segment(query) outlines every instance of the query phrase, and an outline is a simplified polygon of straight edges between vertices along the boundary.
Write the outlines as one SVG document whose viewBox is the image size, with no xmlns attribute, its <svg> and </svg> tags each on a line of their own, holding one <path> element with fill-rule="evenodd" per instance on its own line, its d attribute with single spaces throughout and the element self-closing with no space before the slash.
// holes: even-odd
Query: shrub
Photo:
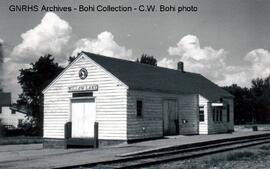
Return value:
<svg viewBox="0 0 270 169">
<path fill-rule="evenodd" d="M 22 125 L 18 126 L 18 128 L 8 128 L 0 124 L 0 136 L 10 137 L 17 136 L 38 136 L 40 135 L 40 131 L 37 127 L 37 126 L 34 125 L 30 122 L 29 121 L 25 121 Z"/>
</svg>

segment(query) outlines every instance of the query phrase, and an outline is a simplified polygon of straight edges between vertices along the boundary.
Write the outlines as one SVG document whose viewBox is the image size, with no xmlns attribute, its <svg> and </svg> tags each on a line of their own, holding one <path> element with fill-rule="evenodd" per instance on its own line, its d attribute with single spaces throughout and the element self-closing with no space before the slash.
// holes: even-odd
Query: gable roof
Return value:
<svg viewBox="0 0 270 169">
<path fill-rule="evenodd" d="M 55 84 L 53 83 L 56 83 L 68 69 L 74 65 L 79 59 L 85 56 L 86 55 L 82 53 L 80 53 L 71 63 L 66 66 L 64 70 L 61 71 L 63 72 L 60 72 L 58 76 L 49 83 L 50 84 L 46 86 L 42 91 L 43 94 L 46 93 L 49 88 Z M 125 86 L 125 84 L 116 77 L 109 72 L 106 73 L 108 73 L 115 78 L 120 82 L 124 84 Z M 86 56 L 88 59 L 89 57 Z M 102 67 L 101 67 L 101 68 L 105 69 Z"/>
<path fill-rule="evenodd" d="M 20 105 L 14 104 L 10 106 L 10 110 L 14 110 L 14 111 L 24 114 L 32 116 L 30 115 L 32 115 L 32 111 L 24 105 Z"/>
<path fill-rule="evenodd" d="M 0 106 L 7 106 L 11 105 L 11 93 L 1 92 L 0 93 Z"/>
<path fill-rule="evenodd" d="M 203 76 L 199 74 L 187 72 L 183 72 L 176 70 L 165 68 L 148 65 L 125 60 L 108 57 L 103 56 L 86 52 L 82 52 L 95 62 L 104 68 L 124 83 L 130 88 L 128 89 L 153 91 L 171 93 L 196 94 L 200 94 L 208 99 L 212 101 L 216 101 L 223 97 L 234 97 L 232 95 L 215 84 Z"/>
<path fill-rule="evenodd" d="M 82 55 L 77 56 L 70 64 L 69 64 L 63 69 L 65 70 L 61 70 L 63 71 L 59 73 L 57 77 L 52 80 L 49 84 L 49 85 L 46 86 L 42 91 L 43 94 L 46 93 L 47 90 L 61 77 L 72 65 L 76 63 L 76 62 L 80 57 Z"/>
</svg>

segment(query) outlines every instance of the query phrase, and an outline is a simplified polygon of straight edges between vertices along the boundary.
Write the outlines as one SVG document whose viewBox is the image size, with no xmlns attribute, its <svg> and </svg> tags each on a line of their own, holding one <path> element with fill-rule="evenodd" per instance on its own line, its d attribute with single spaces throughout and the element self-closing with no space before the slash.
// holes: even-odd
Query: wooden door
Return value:
<svg viewBox="0 0 270 169">
<path fill-rule="evenodd" d="M 94 126 L 96 110 L 94 101 L 90 102 L 92 101 L 86 100 L 88 101 L 73 101 L 72 104 L 72 137 L 75 138 L 87 138 L 94 137 Z"/>
<path fill-rule="evenodd" d="M 177 124 L 176 124 L 178 120 L 177 108 L 177 104 L 176 100 L 164 100 L 163 103 L 163 129 L 164 135 L 174 135 L 178 133 L 177 130 Z"/>
</svg>

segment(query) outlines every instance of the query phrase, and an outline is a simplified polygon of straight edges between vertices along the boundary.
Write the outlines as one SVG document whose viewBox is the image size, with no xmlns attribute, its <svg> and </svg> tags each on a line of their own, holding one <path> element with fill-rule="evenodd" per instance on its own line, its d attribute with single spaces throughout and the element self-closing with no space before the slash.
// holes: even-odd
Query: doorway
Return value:
<svg viewBox="0 0 270 169">
<path fill-rule="evenodd" d="M 174 135 L 178 134 L 179 127 L 178 122 L 177 104 L 177 101 L 172 99 L 170 100 L 164 100 L 163 103 L 163 131 L 164 135 Z"/>
<path fill-rule="evenodd" d="M 71 109 L 72 111 L 72 119 L 71 117 L 72 123 L 72 127 L 71 131 L 72 135 L 72 138 L 93 138 L 94 136 L 94 125 L 96 113 L 96 108 L 95 99 L 75 99 L 73 100 L 72 101 Z"/>
</svg>

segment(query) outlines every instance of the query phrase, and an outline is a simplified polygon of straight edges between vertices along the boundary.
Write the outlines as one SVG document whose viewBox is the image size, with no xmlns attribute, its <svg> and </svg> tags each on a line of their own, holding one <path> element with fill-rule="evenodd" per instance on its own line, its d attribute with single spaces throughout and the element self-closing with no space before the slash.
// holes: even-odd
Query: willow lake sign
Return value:
<svg viewBox="0 0 270 169">
<path fill-rule="evenodd" d="M 98 89 L 98 85 L 94 84 L 96 85 L 83 85 L 75 86 L 71 86 L 68 88 L 69 92 L 75 92 L 90 91 L 97 91 Z"/>
</svg>

